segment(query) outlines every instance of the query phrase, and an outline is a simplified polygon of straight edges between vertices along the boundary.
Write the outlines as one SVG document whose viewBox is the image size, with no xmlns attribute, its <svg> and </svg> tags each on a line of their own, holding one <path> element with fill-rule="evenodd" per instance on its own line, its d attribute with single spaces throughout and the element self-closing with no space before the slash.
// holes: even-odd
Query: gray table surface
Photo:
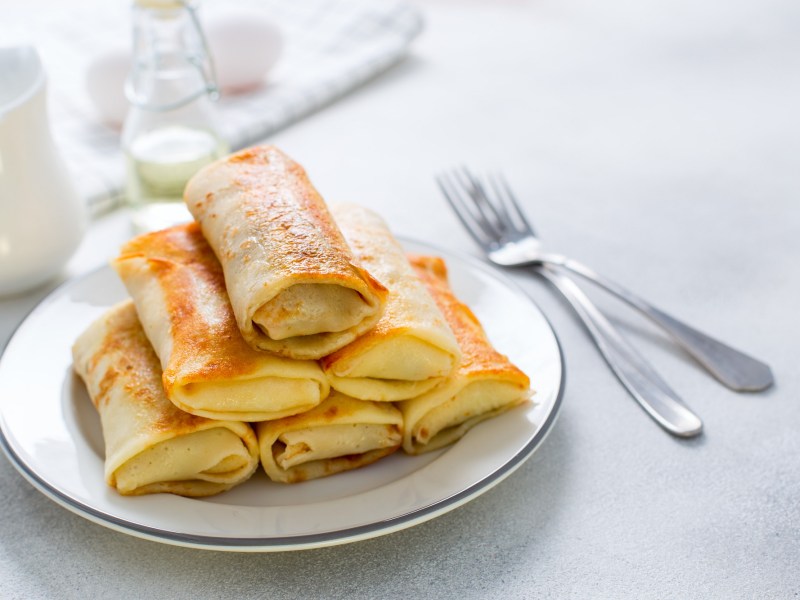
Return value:
<svg viewBox="0 0 800 600">
<path fill-rule="evenodd" d="M 568 379 L 561 415 L 546 443 L 513 475 L 481 497 L 437 519 L 397 533 L 349 545 L 290 553 L 249 555 L 173 547 L 113 532 L 62 509 L 30 486 L 4 458 L 0 460 L 0 598 L 170 597 L 371 598 L 795 598 L 800 596 L 800 421 L 797 357 L 800 238 L 800 35 L 800 11 L 792 0 L 590 2 L 581 0 L 436 1 L 422 3 L 428 27 L 405 62 L 345 99 L 271 139 L 304 164 L 327 199 L 355 201 L 377 209 L 399 234 L 434 241 L 463 252 L 478 253 L 438 196 L 430 176 L 437 170 L 458 163 L 504 169 L 550 247 L 580 258 L 682 318 L 772 364 L 778 384 L 762 395 L 737 394 L 722 388 L 636 315 L 593 292 L 614 320 L 705 421 L 705 435 L 687 442 L 669 437 L 627 396 L 598 354 L 576 318 L 545 284 L 524 273 L 512 275 L 549 317 L 563 345 Z M 67 277 L 83 272 L 111 258 L 129 232 L 121 214 L 96 222 L 67 270 Z M 0 344 L 47 290 L 0 302 Z"/>
</svg>

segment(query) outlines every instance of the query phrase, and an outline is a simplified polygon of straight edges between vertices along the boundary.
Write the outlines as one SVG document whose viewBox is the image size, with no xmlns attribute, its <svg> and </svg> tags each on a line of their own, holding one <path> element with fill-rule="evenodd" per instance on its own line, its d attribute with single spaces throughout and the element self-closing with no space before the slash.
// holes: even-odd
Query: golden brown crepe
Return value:
<svg viewBox="0 0 800 600">
<path fill-rule="evenodd" d="M 435 298 L 456 336 L 462 351 L 462 358 L 454 373 L 444 383 L 419 397 L 398 403 L 404 418 L 403 450 L 410 454 L 418 454 L 440 448 L 458 440 L 477 423 L 502 413 L 526 401 L 531 395 L 529 378 L 505 357 L 493 348 L 475 315 L 455 297 L 448 284 L 445 263 L 441 258 L 409 255 L 410 262 Z"/>
<path fill-rule="evenodd" d="M 241 151 L 205 167 L 190 180 L 185 190 L 186 203 L 223 266 L 228 292 L 241 333 L 251 346 L 294 358 L 317 359 L 342 347 L 372 327 L 380 317 L 386 296 L 386 289 L 354 261 L 352 254 L 326 207 L 301 166 L 274 147 L 262 146 Z"/>
<path fill-rule="evenodd" d="M 322 477 L 367 465 L 397 450 L 402 442 L 402 418 L 400 413 L 392 404 L 358 400 L 334 391 L 323 403 L 308 412 L 278 420 L 256 424 L 262 465 L 269 478 L 276 482 L 294 483 Z"/>
<path fill-rule="evenodd" d="M 140 320 L 162 364 L 164 386 L 168 398 L 182 410 L 208 418 L 257 421 L 279 418 L 307 410 L 320 403 L 329 393 L 329 383 L 317 362 L 295 360 L 255 350 L 246 343 L 237 327 L 226 291 L 221 267 L 195 222 L 136 237 L 125 245 L 120 256 L 112 262 L 134 300 Z"/>
<path fill-rule="evenodd" d="M 459 346 L 441 311 L 410 265 L 403 250 L 381 218 L 371 210 L 352 204 L 341 204 L 331 206 L 332 213 L 357 259 L 389 289 L 386 307 L 380 320 L 375 327 L 343 348 L 320 361 L 334 389 L 363 400 L 392 401 L 413 398 L 433 388 L 452 372 L 460 356 Z"/>
<path fill-rule="evenodd" d="M 240 421 L 216 421 L 191 415 L 178 409 L 166 398 L 161 382 L 160 364 L 138 320 L 133 302 L 127 301 L 116 306 L 90 326 L 78 339 L 73 348 L 74 369 L 86 384 L 90 396 L 100 415 L 105 443 L 105 476 L 107 483 L 125 496 L 164 492 L 187 496 L 207 496 L 224 491 L 248 479 L 258 466 L 258 447 L 255 434 L 249 425 Z"/>
</svg>

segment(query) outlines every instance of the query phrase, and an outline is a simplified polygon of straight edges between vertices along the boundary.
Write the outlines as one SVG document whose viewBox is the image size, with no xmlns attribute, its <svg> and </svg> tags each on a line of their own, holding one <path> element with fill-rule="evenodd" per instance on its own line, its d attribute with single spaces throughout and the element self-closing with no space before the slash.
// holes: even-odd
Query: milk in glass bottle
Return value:
<svg viewBox="0 0 800 600">
<path fill-rule="evenodd" d="M 127 164 L 126 194 L 133 211 L 133 227 L 140 232 L 160 229 L 192 219 L 182 200 L 184 185 L 198 170 L 226 153 L 228 149 L 217 128 L 215 102 L 219 95 L 211 60 L 198 18 L 195 2 L 179 0 L 135 0 L 133 8 L 134 49 L 132 67 L 125 87 L 130 107 L 123 129 L 122 144 Z"/>
</svg>

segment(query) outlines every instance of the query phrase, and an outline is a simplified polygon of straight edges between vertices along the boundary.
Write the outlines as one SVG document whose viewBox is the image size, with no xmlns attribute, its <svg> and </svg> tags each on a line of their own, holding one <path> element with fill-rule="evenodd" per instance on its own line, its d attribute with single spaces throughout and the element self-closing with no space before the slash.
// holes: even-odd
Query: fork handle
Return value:
<svg viewBox="0 0 800 600">
<path fill-rule="evenodd" d="M 600 352 L 617 377 L 643 409 L 663 428 L 673 435 L 686 438 L 696 436 L 702 432 L 702 422 L 649 364 L 627 341 L 580 289 L 574 281 L 550 268 L 537 266 L 537 273 L 552 283 L 570 304 L 586 326 Z"/>
<path fill-rule="evenodd" d="M 770 367 L 764 363 L 733 348 L 684 323 L 653 306 L 638 296 L 612 281 L 607 279 L 580 262 L 557 255 L 547 255 L 541 258 L 541 262 L 545 264 L 561 266 L 589 280 L 612 293 L 642 313 L 663 329 L 687 352 L 724 385 L 736 391 L 760 391 L 772 385 L 774 380 Z"/>
</svg>

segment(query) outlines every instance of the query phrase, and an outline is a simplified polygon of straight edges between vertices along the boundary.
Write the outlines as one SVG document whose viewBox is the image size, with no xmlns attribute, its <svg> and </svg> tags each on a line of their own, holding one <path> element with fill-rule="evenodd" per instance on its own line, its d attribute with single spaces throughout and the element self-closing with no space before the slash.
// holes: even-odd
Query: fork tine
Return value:
<svg viewBox="0 0 800 600">
<path fill-rule="evenodd" d="M 454 175 L 459 179 L 462 186 L 480 212 L 486 222 L 491 225 L 494 231 L 490 234 L 496 238 L 501 236 L 507 228 L 506 223 L 502 215 L 500 215 L 495 204 L 491 200 L 480 180 L 472 174 L 466 167 L 462 166 L 459 170 L 454 171 Z"/>
<path fill-rule="evenodd" d="M 511 209 L 514 213 L 516 217 L 527 230 L 531 234 L 535 235 L 535 231 L 524 214 L 516 197 L 512 191 L 510 186 L 505 178 L 502 174 L 497 173 L 496 178 L 498 182 L 498 189 L 501 188 L 503 193 L 499 194 L 503 202 L 506 209 Z"/>
<path fill-rule="evenodd" d="M 498 213 L 504 224 L 506 229 L 510 229 L 519 234 L 525 234 L 528 232 L 516 221 L 514 216 L 510 213 L 507 206 L 508 202 L 504 198 L 504 192 L 499 183 L 499 173 L 487 173 L 486 178 L 487 186 L 493 194 L 486 194 L 487 199 L 493 206 L 496 213 Z"/>
<path fill-rule="evenodd" d="M 447 178 L 446 174 L 441 174 L 434 177 L 442 193 L 456 215 L 468 232 L 481 247 L 486 247 L 492 242 L 493 234 L 487 231 L 482 222 L 473 215 L 467 207 L 462 195 L 458 193 L 456 186 Z"/>
<path fill-rule="evenodd" d="M 502 222 L 498 222 L 498 215 L 493 212 L 493 207 L 489 204 L 484 190 L 479 181 L 471 175 L 466 168 L 462 166 L 461 170 L 455 169 L 450 172 L 450 182 L 453 190 L 457 191 L 460 199 L 472 218 L 485 233 L 490 242 L 495 242 L 502 237 L 506 228 Z"/>
</svg>

